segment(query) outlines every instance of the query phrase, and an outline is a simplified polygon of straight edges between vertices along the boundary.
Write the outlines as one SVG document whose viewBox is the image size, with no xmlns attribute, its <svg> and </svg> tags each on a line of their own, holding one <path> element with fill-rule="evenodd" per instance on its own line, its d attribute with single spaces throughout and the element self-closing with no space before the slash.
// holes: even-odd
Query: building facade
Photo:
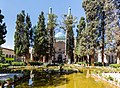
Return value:
<svg viewBox="0 0 120 88">
<path fill-rule="evenodd" d="M 8 58 L 15 58 L 14 50 L 6 48 L 2 48 L 2 52 L 5 57 Z"/>
<path fill-rule="evenodd" d="M 54 59 L 55 61 L 60 63 L 65 62 L 66 58 L 65 57 L 65 34 L 61 32 L 57 32 L 59 33 L 56 33 L 55 38 L 54 49 L 55 47 L 55 55 Z"/>
</svg>

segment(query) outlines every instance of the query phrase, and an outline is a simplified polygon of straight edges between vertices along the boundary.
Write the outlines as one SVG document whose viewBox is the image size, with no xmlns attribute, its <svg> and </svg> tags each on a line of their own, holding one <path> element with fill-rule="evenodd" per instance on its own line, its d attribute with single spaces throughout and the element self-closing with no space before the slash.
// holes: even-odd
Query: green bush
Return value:
<svg viewBox="0 0 120 88">
<path fill-rule="evenodd" d="M 0 66 L 1 68 L 11 66 L 7 63 L 3 64 L 5 63 L 0 63 Z"/>
<path fill-rule="evenodd" d="M 32 66 L 38 66 L 43 65 L 43 62 L 30 62 L 28 63 Z"/>
<path fill-rule="evenodd" d="M 12 62 L 12 64 L 11 62 L 12 66 L 25 66 L 25 63 L 23 62 Z"/>
<path fill-rule="evenodd" d="M 94 65 L 97 66 L 103 66 L 102 62 L 94 62 Z"/>
<path fill-rule="evenodd" d="M 4 80 L 0 80 L 0 85 L 2 85 L 6 82 Z"/>
<path fill-rule="evenodd" d="M 59 65 L 63 66 L 63 64 L 58 64 L 56 63 L 52 64 L 54 63 L 50 64 L 47 64 L 47 68 L 49 66 L 59 66 Z"/>
<path fill-rule="evenodd" d="M 119 68 L 120 66 L 120 64 L 111 64 L 108 66 L 115 68 Z"/>
<path fill-rule="evenodd" d="M 76 64 L 83 65 L 83 64 L 86 65 L 86 62 L 79 62 Z"/>
<path fill-rule="evenodd" d="M 7 78 L 7 81 L 12 82 L 14 80 L 11 78 Z"/>
<path fill-rule="evenodd" d="M 113 77 L 110 76 L 106 79 L 113 81 L 114 80 Z"/>
</svg>

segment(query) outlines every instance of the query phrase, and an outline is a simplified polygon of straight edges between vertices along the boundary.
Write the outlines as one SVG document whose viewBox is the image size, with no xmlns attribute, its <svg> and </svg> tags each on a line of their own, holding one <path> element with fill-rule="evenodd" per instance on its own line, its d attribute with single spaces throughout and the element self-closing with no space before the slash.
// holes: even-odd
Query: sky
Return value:
<svg viewBox="0 0 120 88">
<path fill-rule="evenodd" d="M 67 14 L 67 13 L 69 6 L 71 7 L 72 11 L 72 15 L 77 17 L 78 21 L 80 18 L 80 17 L 84 16 L 85 17 L 84 9 L 82 7 L 82 0 L 0 0 L 0 6 L 1 12 L 4 16 L 5 17 L 4 20 L 5 24 L 6 22 L 7 30 L 6 38 L 6 43 L 2 45 L 3 47 L 7 48 L 14 49 L 14 37 L 16 22 L 15 24 L 17 15 L 18 14 L 22 11 L 20 10 L 26 10 L 24 11 L 30 15 L 30 18 L 33 26 L 37 24 L 38 18 L 39 15 L 41 11 L 43 11 L 46 19 L 47 21 L 47 15 L 49 11 L 49 7 L 52 7 L 53 11 L 53 13 L 57 15 L 58 17 L 57 21 L 59 22 L 57 23 L 62 22 L 62 18 L 63 14 Z"/>
</svg>

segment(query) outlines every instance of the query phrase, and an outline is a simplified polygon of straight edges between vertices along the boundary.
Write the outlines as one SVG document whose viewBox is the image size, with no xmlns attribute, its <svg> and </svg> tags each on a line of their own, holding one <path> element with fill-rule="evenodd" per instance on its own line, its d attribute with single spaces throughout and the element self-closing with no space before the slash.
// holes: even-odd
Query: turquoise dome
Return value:
<svg viewBox="0 0 120 88">
<path fill-rule="evenodd" d="M 60 40 L 65 40 L 65 34 L 61 32 L 58 32 L 57 34 L 56 32 L 55 39 Z"/>
</svg>

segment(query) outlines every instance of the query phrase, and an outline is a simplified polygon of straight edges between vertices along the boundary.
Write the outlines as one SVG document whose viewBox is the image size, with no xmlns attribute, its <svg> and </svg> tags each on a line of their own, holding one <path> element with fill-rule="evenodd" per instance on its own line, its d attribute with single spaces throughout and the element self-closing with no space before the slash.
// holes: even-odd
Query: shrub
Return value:
<svg viewBox="0 0 120 88">
<path fill-rule="evenodd" d="M 109 80 L 113 81 L 114 80 L 113 77 L 109 76 L 108 79 Z"/>
<path fill-rule="evenodd" d="M 86 65 L 86 62 L 79 62 L 76 64 L 83 65 L 83 64 Z"/>
<path fill-rule="evenodd" d="M 28 63 L 32 66 L 38 66 L 43 65 L 43 62 L 30 62 Z"/>
<path fill-rule="evenodd" d="M 94 62 L 94 65 L 97 66 L 103 66 L 102 62 Z"/>
<path fill-rule="evenodd" d="M 4 80 L 0 80 L 0 85 L 2 85 L 6 82 Z"/>
<path fill-rule="evenodd" d="M 7 78 L 7 81 L 12 82 L 14 80 L 11 78 Z"/>
<path fill-rule="evenodd" d="M 111 64 L 108 66 L 115 68 L 119 68 L 120 66 L 120 64 Z"/>
<path fill-rule="evenodd" d="M 7 62 L 6 64 L 0 63 L 0 66 L 1 68 L 10 66 Z"/>
<path fill-rule="evenodd" d="M 25 63 L 23 62 L 12 62 L 12 66 L 25 66 Z"/>
<path fill-rule="evenodd" d="M 59 66 L 60 64 L 54 63 L 50 63 L 46 65 L 48 66 L 46 67 L 51 66 Z M 62 66 L 63 65 L 61 65 L 61 66 Z"/>
</svg>

